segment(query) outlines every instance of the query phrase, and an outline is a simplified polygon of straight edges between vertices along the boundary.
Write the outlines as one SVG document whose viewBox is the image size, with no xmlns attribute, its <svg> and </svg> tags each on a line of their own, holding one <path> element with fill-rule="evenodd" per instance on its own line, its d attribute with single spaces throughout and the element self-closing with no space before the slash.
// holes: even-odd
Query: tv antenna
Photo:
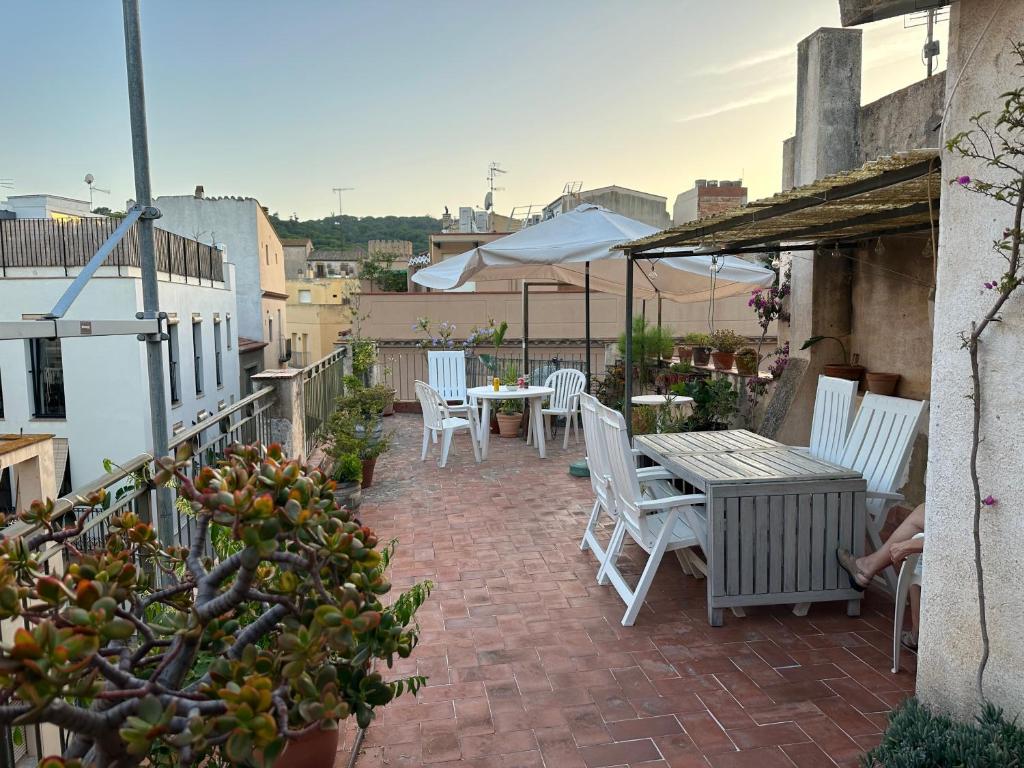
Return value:
<svg viewBox="0 0 1024 768">
<path fill-rule="evenodd" d="M 940 42 L 935 39 L 935 24 L 949 20 L 949 7 L 945 8 L 934 8 L 930 10 L 911 13 L 904 17 L 904 28 L 908 29 L 916 27 L 926 26 L 927 30 L 926 42 L 922 49 L 922 60 L 926 65 L 928 78 L 933 75 L 936 60 L 940 54 Z"/>
<path fill-rule="evenodd" d="M 98 192 L 110 195 L 110 190 L 101 188 L 94 185 L 95 179 L 92 173 L 87 173 L 84 178 L 84 183 L 88 184 L 89 192 L 89 211 L 93 212 L 93 202 L 94 192 Z"/>
<path fill-rule="evenodd" d="M 485 197 L 484 206 L 485 210 L 489 210 L 493 209 L 493 194 L 497 191 L 504 191 L 504 187 L 495 186 L 495 179 L 497 175 L 507 173 L 507 170 L 501 168 L 500 163 L 493 161 L 489 164 L 487 178 L 489 186 L 489 191 Z"/>
<path fill-rule="evenodd" d="M 347 187 L 336 187 L 331 190 L 338 195 L 338 215 L 340 219 L 342 212 L 342 193 L 355 190 L 355 188 Z"/>
</svg>

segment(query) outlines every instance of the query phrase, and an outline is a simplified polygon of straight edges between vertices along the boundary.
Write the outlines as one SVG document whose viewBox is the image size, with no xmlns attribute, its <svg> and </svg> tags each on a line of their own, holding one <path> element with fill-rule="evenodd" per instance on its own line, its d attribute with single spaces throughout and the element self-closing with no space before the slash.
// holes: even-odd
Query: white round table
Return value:
<svg viewBox="0 0 1024 768">
<path fill-rule="evenodd" d="M 667 406 L 670 408 L 687 408 L 692 414 L 692 406 L 694 401 L 692 397 L 673 394 L 666 395 L 654 394 L 632 396 L 631 401 L 634 406 L 647 406 L 657 408 L 662 408 Z M 663 424 L 660 413 L 657 418 L 656 426 L 657 432 L 661 431 Z"/>
<path fill-rule="evenodd" d="M 487 459 L 490 431 L 490 413 L 492 401 L 516 399 L 527 401 L 530 411 L 530 420 L 533 426 L 532 434 L 536 436 L 538 450 L 541 458 L 546 458 L 546 446 L 541 409 L 543 399 L 553 394 L 554 388 L 539 386 L 533 386 L 523 389 L 516 387 L 508 389 L 503 385 L 499 391 L 495 391 L 492 386 L 477 387 L 468 389 L 467 394 L 470 402 L 478 401 L 482 402 L 482 412 L 479 437 L 482 461 Z"/>
</svg>

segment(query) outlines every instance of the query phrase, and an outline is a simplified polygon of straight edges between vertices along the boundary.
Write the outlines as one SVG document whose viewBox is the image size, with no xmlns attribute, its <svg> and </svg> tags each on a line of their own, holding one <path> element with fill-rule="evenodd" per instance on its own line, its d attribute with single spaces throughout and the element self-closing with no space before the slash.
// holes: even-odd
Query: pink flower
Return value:
<svg viewBox="0 0 1024 768">
<path fill-rule="evenodd" d="M 982 504 L 986 506 L 995 506 L 999 501 L 991 495 L 987 495 L 982 501 Z"/>
<path fill-rule="evenodd" d="M 963 186 L 968 186 L 971 182 L 971 177 L 966 175 L 962 175 L 956 179 L 957 183 Z"/>
</svg>

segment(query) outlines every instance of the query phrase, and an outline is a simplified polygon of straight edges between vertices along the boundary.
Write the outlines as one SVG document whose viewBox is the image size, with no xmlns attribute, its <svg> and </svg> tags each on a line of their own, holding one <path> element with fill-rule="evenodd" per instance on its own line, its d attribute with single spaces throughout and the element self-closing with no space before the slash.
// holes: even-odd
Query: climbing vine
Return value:
<svg viewBox="0 0 1024 768">
<path fill-rule="evenodd" d="M 1008 205 L 1013 209 L 1013 222 L 993 242 L 993 250 L 1006 265 L 1002 274 L 984 283 L 982 289 L 995 295 L 988 311 L 960 333 L 962 347 L 969 354 L 971 369 L 972 435 L 970 469 L 973 492 L 973 544 L 982 649 L 976 675 L 976 689 L 979 699 L 984 702 L 984 676 L 990 653 L 981 533 L 981 524 L 984 510 L 995 506 L 999 502 L 990 494 L 982 496 L 979 450 L 983 440 L 981 422 L 984 402 L 981 369 L 983 336 L 993 323 L 999 323 L 1008 301 L 1020 286 L 1024 275 L 1021 259 L 1022 219 L 1024 212 L 1024 87 L 1001 94 L 1002 109 L 998 114 L 982 113 L 971 118 L 971 130 L 959 133 L 946 142 L 948 151 L 961 158 L 980 163 L 996 175 L 997 181 L 985 181 L 964 175 L 949 180 L 952 187 L 984 196 Z M 1024 42 L 1012 44 L 1018 67 L 1024 68 Z"/>
</svg>

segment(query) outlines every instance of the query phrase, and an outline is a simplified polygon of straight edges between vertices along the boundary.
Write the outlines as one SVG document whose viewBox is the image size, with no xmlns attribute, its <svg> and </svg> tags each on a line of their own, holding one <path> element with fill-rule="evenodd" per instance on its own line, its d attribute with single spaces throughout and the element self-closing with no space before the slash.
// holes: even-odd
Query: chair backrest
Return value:
<svg viewBox="0 0 1024 768">
<path fill-rule="evenodd" d="M 855 406 L 855 397 L 858 386 L 857 381 L 824 376 L 819 376 L 815 400 L 809 447 L 810 454 L 815 457 L 833 463 L 839 462 L 846 444 L 847 436 L 854 418 Z"/>
<path fill-rule="evenodd" d="M 414 384 L 417 397 L 420 403 L 425 427 L 432 429 L 441 429 L 443 420 L 446 415 L 446 405 L 440 394 L 429 385 L 417 379 Z"/>
<path fill-rule="evenodd" d="M 622 413 L 601 405 L 598 414 L 608 454 L 608 461 L 611 472 L 611 486 L 614 493 L 616 510 L 622 521 L 633 537 L 639 541 L 649 543 L 651 539 L 645 516 L 640 514 L 637 504 L 642 498 L 640 486 L 625 420 Z"/>
<path fill-rule="evenodd" d="M 465 351 L 461 350 L 453 351 L 428 351 L 428 373 L 429 385 L 447 402 L 465 404 L 467 395 L 467 385 Z"/>
<path fill-rule="evenodd" d="M 867 393 L 864 398 L 850 431 L 839 464 L 862 473 L 867 482 L 867 491 L 893 493 L 901 486 L 927 402 Z M 887 508 L 885 500 L 868 498 L 867 507 L 869 514 L 877 516 Z"/>
<path fill-rule="evenodd" d="M 573 403 L 574 399 L 582 393 L 586 385 L 586 375 L 581 371 L 571 368 L 563 368 L 553 372 L 545 379 L 544 386 L 553 388 L 554 392 L 550 398 L 550 407 L 556 409 L 568 409 Z"/>
<path fill-rule="evenodd" d="M 611 472 L 608 463 L 604 434 L 599 423 L 599 410 L 602 406 L 596 398 L 583 392 L 580 397 L 580 407 L 588 467 L 590 474 L 592 487 L 596 496 L 602 501 L 609 512 L 614 516 L 614 500 L 609 491 L 610 476 Z"/>
</svg>

